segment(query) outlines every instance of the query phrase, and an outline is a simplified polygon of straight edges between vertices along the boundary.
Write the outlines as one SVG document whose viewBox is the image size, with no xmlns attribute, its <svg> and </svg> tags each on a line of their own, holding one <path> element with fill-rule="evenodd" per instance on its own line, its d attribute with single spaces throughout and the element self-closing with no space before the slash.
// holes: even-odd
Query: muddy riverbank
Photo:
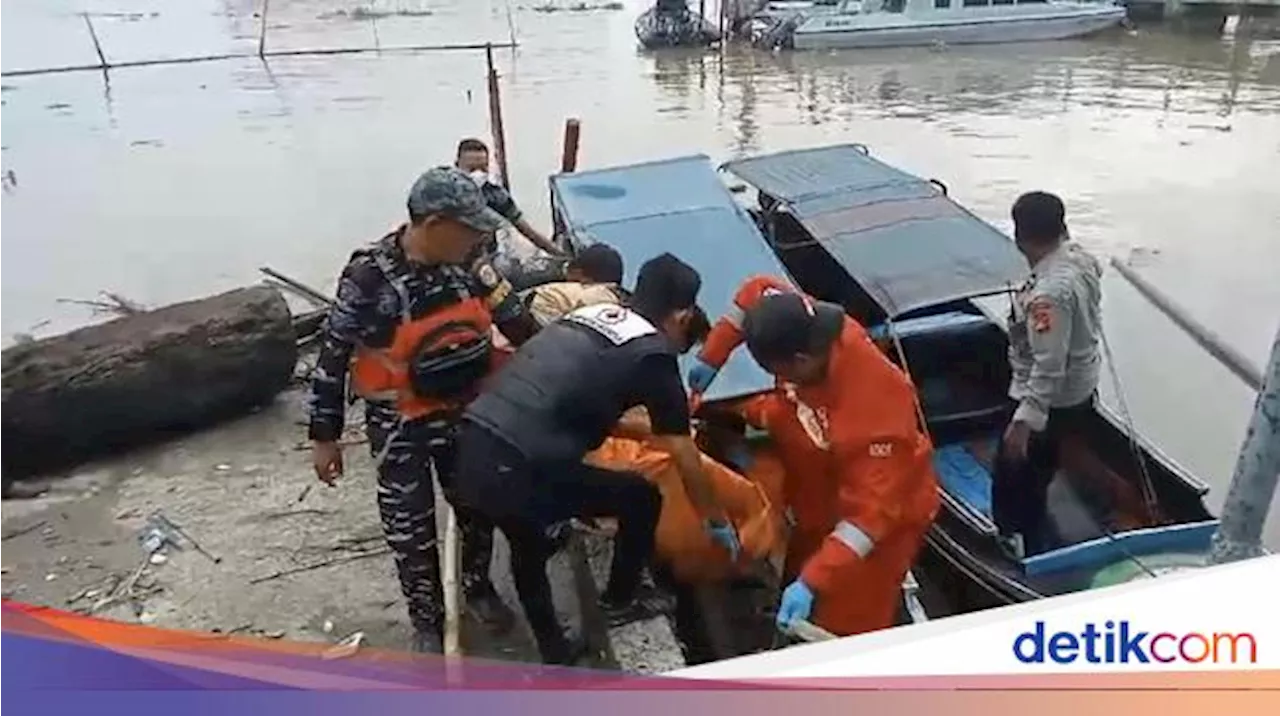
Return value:
<svg viewBox="0 0 1280 716">
<path fill-rule="evenodd" d="M 159 510 L 221 561 L 217 564 L 193 549 L 165 551 L 163 564 L 149 564 L 138 581 L 138 612 L 128 603 L 102 606 L 96 616 L 164 627 L 334 643 L 362 631 L 367 646 L 406 650 L 411 636 L 392 558 L 386 551 L 378 519 L 370 458 L 357 425 L 347 433 L 347 476 L 333 489 L 316 482 L 303 438 L 301 392 L 282 394 L 270 408 L 220 427 L 145 450 L 86 466 L 65 477 L 46 481 L 47 493 L 35 499 L 3 501 L 3 596 L 26 602 L 88 612 L 146 560 L 138 538 L 150 514 Z M 468 655 L 536 661 L 531 638 L 523 624 L 507 637 L 496 637 L 470 621 L 464 625 L 463 639 Z M 515 606 L 504 541 L 498 535 L 493 574 L 500 593 Z M 563 620 L 569 621 L 577 609 L 572 585 L 562 580 L 554 585 Z M 562 554 L 551 574 L 568 575 Z"/>
</svg>

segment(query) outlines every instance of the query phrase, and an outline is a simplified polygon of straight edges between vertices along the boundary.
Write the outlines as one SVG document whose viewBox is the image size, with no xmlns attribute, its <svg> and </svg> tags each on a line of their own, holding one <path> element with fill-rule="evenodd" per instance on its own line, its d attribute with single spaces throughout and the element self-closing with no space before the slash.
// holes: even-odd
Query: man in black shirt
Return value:
<svg viewBox="0 0 1280 716">
<path fill-rule="evenodd" d="M 691 435 L 687 395 L 675 360 L 705 336 L 708 325 L 695 300 L 702 281 L 695 270 L 666 253 L 642 266 L 629 305 L 599 304 L 576 309 L 533 336 L 466 410 L 459 437 L 458 498 L 495 520 L 511 544 L 513 573 L 520 599 L 546 663 L 570 663 L 578 657 L 556 620 L 545 564 L 552 551 L 546 529 L 569 518 L 617 517 L 619 524 L 609 582 L 600 604 L 615 624 L 640 616 L 639 592 L 643 569 L 652 552 L 662 499 L 658 489 L 637 473 L 609 470 L 584 464 L 583 457 L 611 434 L 647 437 L 671 454 L 691 499 L 704 518 L 710 536 L 737 557 L 738 537 L 714 498 Z M 629 412 L 635 406 L 644 406 L 648 418 Z"/>
</svg>

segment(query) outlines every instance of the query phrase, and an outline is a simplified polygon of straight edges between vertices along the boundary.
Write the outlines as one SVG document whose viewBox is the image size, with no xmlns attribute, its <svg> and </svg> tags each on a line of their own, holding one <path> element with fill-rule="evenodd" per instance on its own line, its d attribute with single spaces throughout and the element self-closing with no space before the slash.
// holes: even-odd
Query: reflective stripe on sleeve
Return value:
<svg viewBox="0 0 1280 716">
<path fill-rule="evenodd" d="M 830 535 L 850 549 L 861 558 L 865 558 L 874 547 L 874 541 L 860 528 L 848 521 L 840 521 Z"/>
<path fill-rule="evenodd" d="M 720 318 L 732 326 L 741 333 L 744 320 L 744 312 L 742 308 L 735 304 Z"/>
</svg>

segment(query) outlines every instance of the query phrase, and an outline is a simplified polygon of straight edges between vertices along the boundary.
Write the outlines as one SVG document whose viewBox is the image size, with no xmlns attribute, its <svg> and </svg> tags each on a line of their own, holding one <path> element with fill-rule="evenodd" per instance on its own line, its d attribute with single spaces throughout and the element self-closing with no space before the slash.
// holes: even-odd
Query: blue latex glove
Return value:
<svg viewBox="0 0 1280 716">
<path fill-rule="evenodd" d="M 741 550 L 741 546 L 734 528 L 731 523 L 724 521 L 709 521 L 705 522 L 705 528 L 712 541 L 729 551 L 732 561 L 736 562 Z"/>
<path fill-rule="evenodd" d="M 718 369 L 710 365 L 699 359 L 695 358 L 688 374 L 688 379 L 691 392 L 696 393 L 704 393 L 718 373 Z"/>
<path fill-rule="evenodd" d="M 807 620 L 811 613 L 814 600 L 814 592 L 802 581 L 798 579 L 793 582 L 783 591 L 776 619 L 777 625 L 784 628 L 789 627 L 795 620 Z"/>
</svg>

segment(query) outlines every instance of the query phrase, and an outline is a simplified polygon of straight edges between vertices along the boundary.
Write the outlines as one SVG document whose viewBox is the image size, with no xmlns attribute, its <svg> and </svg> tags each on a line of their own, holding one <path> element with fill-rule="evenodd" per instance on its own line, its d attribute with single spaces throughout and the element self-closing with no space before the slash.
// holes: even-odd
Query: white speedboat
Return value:
<svg viewBox="0 0 1280 716">
<path fill-rule="evenodd" d="M 1053 40 L 1083 36 L 1118 25 L 1125 19 L 1127 9 L 1108 0 L 903 0 L 864 1 L 846 0 L 836 8 L 795 12 L 762 35 L 769 44 L 805 49 L 854 48 L 1002 43 Z"/>
</svg>

